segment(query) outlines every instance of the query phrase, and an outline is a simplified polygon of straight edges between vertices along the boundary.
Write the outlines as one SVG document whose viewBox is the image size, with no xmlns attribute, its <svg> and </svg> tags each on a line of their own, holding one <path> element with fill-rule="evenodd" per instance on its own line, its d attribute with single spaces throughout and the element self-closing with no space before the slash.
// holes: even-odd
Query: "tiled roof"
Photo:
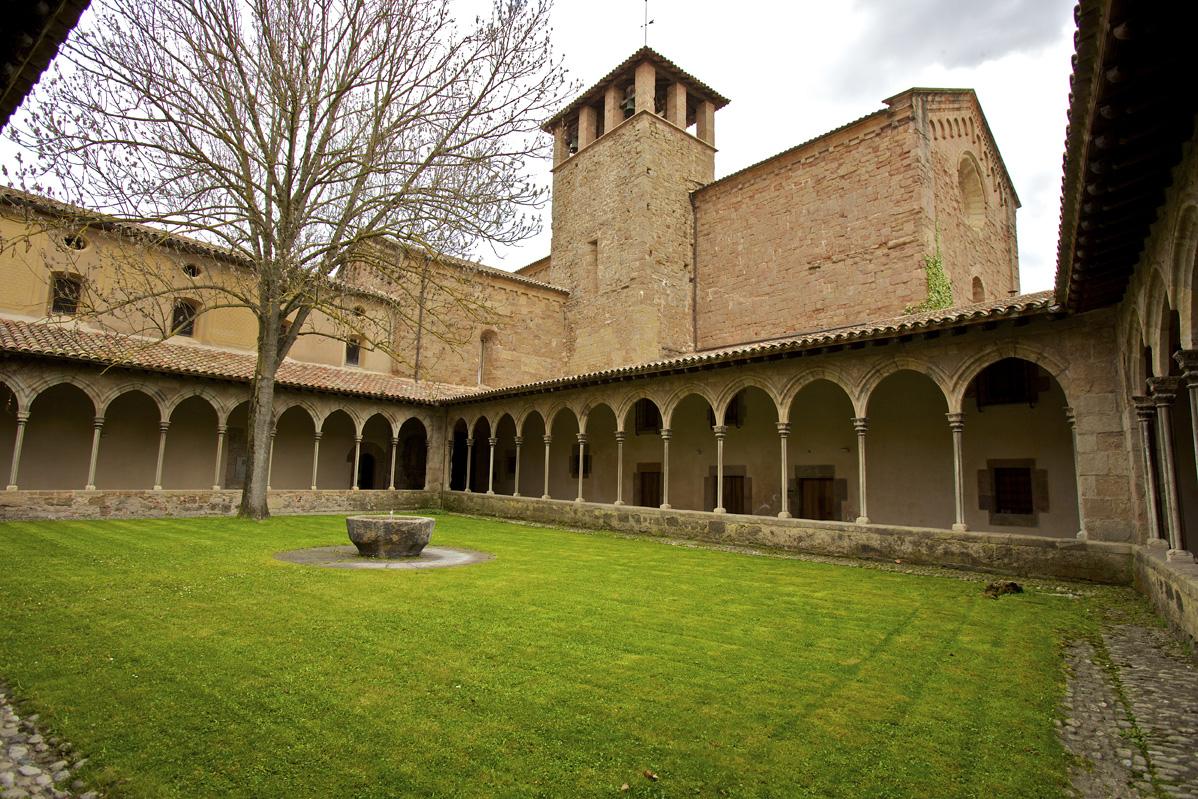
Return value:
<svg viewBox="0 0 1198 799">
<path fill-rule="evenodd" d="M 857 325 L 707 350 L 668 359 L 516 386 L 448 397 L 451 402 L 498 398 L 506 395 L 536 393 L 546 390 L 631 376 L 668 373 L 703 365 L 757 358 L 764 355 L 841 345 L 856 341 L 901 336 L 927 331 L 995 321 L 999 319 L 1048 313 L 1056 310 L 1053 291 L 1043 291 L 994 301 L 904 316 Z"/>
<path fill-rule="evenodd" d="M 0 318 L 0 351 L 147 370 L 164 373 L 197 376 L 249 383 L 257 362 L 254 354 L 89 330 L 69 325 Z M 441 384 L 417 383 L 407 378 L 355 369 L 305 363 L 288 359 L 279 367 L 276 382 L 281 387 L 324 391 L 334 393 L 431 404 L 448 396 L 460 396 L 469 389 Z"/>
</svg>

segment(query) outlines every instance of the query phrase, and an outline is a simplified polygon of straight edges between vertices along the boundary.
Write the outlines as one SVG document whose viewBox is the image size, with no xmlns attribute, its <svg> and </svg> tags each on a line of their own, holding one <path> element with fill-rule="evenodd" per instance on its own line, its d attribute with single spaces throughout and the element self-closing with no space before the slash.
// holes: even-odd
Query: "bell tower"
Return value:
<svg viewBox="0 0 1198 799">
<path fill-rule="evenodd" d="M 714 113 L 729 101 L 645 46 L 542 126 L 555 137 L 551 261 L 546 277 L 550 283 L 571 290 L 566 319 L 576 335 L 568 367 L 575 374 L 667 358 L 693 350 L 693 271 L 694 215 L 689 193 L 714 180 Z"/>
</svg>

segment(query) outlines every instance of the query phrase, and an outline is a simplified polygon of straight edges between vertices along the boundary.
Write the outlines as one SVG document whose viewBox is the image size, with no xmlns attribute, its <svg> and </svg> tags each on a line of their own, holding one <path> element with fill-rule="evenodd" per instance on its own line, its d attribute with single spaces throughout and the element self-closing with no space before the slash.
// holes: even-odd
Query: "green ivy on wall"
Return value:
<svg viewBox="0 0 1198 799">
<path fill-rule="evenodd" d="M 919 313 L 953 307 L 954 301 L 951 284 L 943 268 L 943 259 L 940 244 L 938 223 L 935 232 L 935 254 L 924 256 L 928 295 L 924 301 L 916 305 L 908 305 L 904 310 L 905 314 Z"/>
</svg>

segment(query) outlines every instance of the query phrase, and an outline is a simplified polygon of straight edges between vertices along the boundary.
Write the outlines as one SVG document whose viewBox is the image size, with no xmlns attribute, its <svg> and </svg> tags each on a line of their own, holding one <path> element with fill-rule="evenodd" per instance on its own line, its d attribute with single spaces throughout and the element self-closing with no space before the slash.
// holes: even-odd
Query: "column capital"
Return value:
<svg viewBox="0 0 1198 799">
<path fill-rule="evenodd" d="M 217 429 L 219 435 L 224 435 L 227 431 L 228 427 L 227 424 L 218 424 Z"/>
<path fill-rule="evenodd" d="M 588 434 L 583 432 L 576 433 L 578 443 L 582 444 L 586 443 Z"/>
<path fill-rule="evenodd" d="M 1154 377 L 1147 380 L 1150 395 L 1157 406 L 1171 405 L 1175 399 L 1183 379 L 1179 377 Z"/>
<path fill-rule="evenodd" d="M 159 426 L 160 432 L 165 433 L 167 432 L 170 426 L 170 421 L 160 421 Z"/>
<path fill-rule="evenodd" d="M 514 442 L 516 447 L 520 447 L 523 443 L 523 436 L 514 436 Z"/>
<path fill-rule="evenodd" d="M 542 438 L 545 445 L 549 445 L 552 443 L 553 437 L 551 434 L 544 434 Z"/>
<path fill-rule="evenodd" d="M 102 415 L 96 415 L 93 420 L 93 425 L 95 429 L 101 429 L 103 426 L 106 418 Z"/>
<path fill-rule="evenodd" d="M 660 432 L 661 437 L 665 441 L 669 441 L 672 437 L 672 428 L 662 428 Z"/>
<path fill-rule="evenodd" d="M 963 430 L 966 414 L 962 412 L 951 412 L 946 414 L 950 428 L 954 432 L 960 432 Z"/>
<path fill-rule="evenodd" d="M 488 444 L 492 447 L 496 446 L 499 440 L 497 436 L 492 436 L 488 438 Z"/>
<path fill-rule="evenodd" d="M 392 446 L 396 446 L 398 443 L 398 436 L 394 434 L 391 438 L 391 442 Z M 426 437 L 426 447 L 428 444 L 428 440 Z"/>
<path fill-rule="evenodd" d="M 18 411 L 16 415 L 18 424 L 23 424 L 27 422 L 31 415 L 31 411 Z"/>
<path fill-rule="evenodd" d="M 466 439 L 466 443 L 468 447 L 474 445 L 475 441 L 473 437 L 469 437 Z"/>
<path fill-rule="evenodd" d="M 360 434 L 355 434 L 354 439 L 354 440 L 356 444 L 360 444 L 364 437 Z"/>
<path fill-rule="evenodd" d="M 791 429 L 791 423 L 787 422 L 777 422 L 776 427 L 778 432 L 781 437 L 787 437 Z"/>
<path fill-rule="evenodd" d="M 1152 396 L 1133 396 L 1131 399 L 1135 407 L 1137 417 L 1140 422 L 1152 422 L 1155 416 L 1156 411 L 1155 402 Z"/>
<path fill-rule="evenodd" d="M 717 425 L 712 428 L 716 438 L 721 439 L 726 436 L 727 429 L 727 425 Z"/>
<path fill-rule="evenodd" d="M 1198 350 L 1178 350 L 1173 356 L 1176 363 L 1180 366 L 1184 373 L 1189 387 L 1198 387 Z"/>
<path fill-rule="evenodd" d="M 852 421 L 854 428 L 859 435 L 864 435 L 868 429 L 869 420 L 868 417 L 857 417 L 852 419 Z"/>
<path fill-rule="evenodd" d="M 620 430 L 615 431 L 615 438 L 618 443 L 623 443 L 626 439 L 627 434 L 626 431 Z"/>
<path fill-rule="evenodd" d="M 1077 422 L 1075 410 L 1069 406 L 1063 408 L 1066 420 L 1072 430 L 1076 430 L 1076 422 Z"/>
<path fill-rule="evenodd" d="M 323 434 L 323 430 L 316 430 L 314 433 L 314 440 L 319 442 L 322 438 Z"/>
</svg>

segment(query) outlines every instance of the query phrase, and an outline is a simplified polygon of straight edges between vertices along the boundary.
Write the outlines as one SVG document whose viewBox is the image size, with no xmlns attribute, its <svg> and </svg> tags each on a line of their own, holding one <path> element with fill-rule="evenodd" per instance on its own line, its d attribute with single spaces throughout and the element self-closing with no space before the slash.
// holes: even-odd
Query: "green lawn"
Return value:
<svg viewBox="0 0 1198 799">
<path fill-rule="evenodd" d="M 988 601 L 974 582 L 669 546 L 443 515 L 432 542 L 495 553 L 494 562 L 430 571 L 348 571 L 293 565 L 271 558 L 280 550 L 347 543 L 343 517 L 276 518 L 261 524 L 225 519 L 0 524 L 0 677 L 62 735 L 92 756 L 83 775 L 115 796 L 164 797 L 652 796 L 1011 797 L 1061 796 L 1068 762 L 1051 725 L 1064 684 L 1059 649 L 1064 639 L 1094 635 L 1089 600 L 1032 592 Z"/>
</svg>

